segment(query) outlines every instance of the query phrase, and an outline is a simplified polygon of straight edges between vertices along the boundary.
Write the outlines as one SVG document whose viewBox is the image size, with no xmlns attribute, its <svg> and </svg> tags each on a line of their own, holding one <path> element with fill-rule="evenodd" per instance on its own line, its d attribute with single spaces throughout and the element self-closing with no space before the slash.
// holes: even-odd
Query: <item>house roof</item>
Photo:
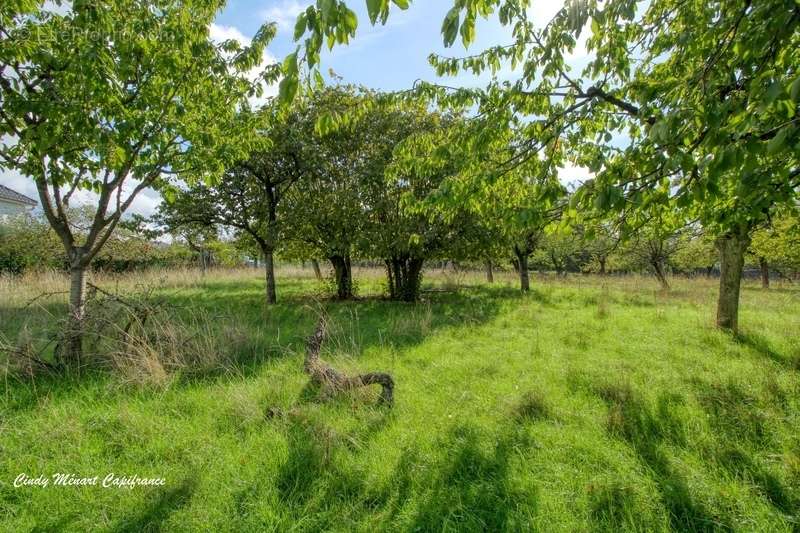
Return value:
<svg viewBox="0 0 800 533">
<path fill-rule="evenodd" d="M 20 203 L 31 206 L 39 205 L 37 201 L 27 196 L 17 192 L 1 184 L 0 185 L 0 200 L 6 200 L 11 202 Z"/>
</svg>

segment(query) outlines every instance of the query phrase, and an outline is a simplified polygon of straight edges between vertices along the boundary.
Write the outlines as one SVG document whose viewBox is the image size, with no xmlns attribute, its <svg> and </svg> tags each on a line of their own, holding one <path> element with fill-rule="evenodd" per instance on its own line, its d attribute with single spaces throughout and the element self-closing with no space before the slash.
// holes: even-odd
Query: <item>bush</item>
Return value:
<svg viewBox="0 0 800 533">
<path fill-rule="evenodd" d="M 12 217 L 0 223 L 0 273 L 20 274 L 29 270 L 62 269 L 66 267 L 66 259 L 62 244 L 46 222 L 39 218 L 26 214 Z"/>
</svg>

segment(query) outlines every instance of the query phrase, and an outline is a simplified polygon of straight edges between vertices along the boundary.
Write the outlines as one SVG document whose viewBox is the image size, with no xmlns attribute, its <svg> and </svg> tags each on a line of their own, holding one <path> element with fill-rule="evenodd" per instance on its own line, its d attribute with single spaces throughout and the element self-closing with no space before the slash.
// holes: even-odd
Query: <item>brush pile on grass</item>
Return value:
<svg viewBox="0 0 800 533">
<path fill-rule="evenodd" d="M 193 376 L 234 371 L 238 358 L 249 342 L 246 335 L 230 318 L 209 315 L 207 311 L 191 310 L 170 305 L 154 297 L 151 289 L 143 289 L 123 297 L 92 285 L 89 292 L 83 331 L 84 370 L 90 370 L 110 372 L 126 383 L 142 386 L 165 386 L 178 376 Z M 5 374 L 32 377 L 43 372 L 58 372 L 60 368 L 53 362 L 53 353 L 57 352 L 64 324 L 58 321 L 50 321 L 50 329 L 37 338 L 26 328 L 22 328 L 16 342 L 0 339 L 1 368 Z"/>
</svg>

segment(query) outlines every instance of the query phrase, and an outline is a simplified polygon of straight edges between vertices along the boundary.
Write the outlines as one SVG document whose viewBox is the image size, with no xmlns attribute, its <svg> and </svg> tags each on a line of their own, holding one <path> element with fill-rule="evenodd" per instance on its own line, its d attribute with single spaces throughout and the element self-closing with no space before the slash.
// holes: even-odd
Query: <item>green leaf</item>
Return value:
<svg viewBox="0 0 800 533">
<path fill-rule="evenodd" d="M 462 42 L 465 48 L 469 46 L 473 42 L 475 38 L 475 21 L 472 17 L 467 17 L 462 25 L 460 29 L 460 33 L 462 38 Z"/>
<path fill-rule="evenodd" d="M 323 20 L 327 21 L 331 21 L 331 16 L 336 5 L 336 0 L 321 0 L 319 5 L 321 14 Z"/>
<path fill-rule="evenodd" d="M 300 39 L 300 38 L 305 32 L 307 25 L 307 20 L 305 12 L 301 12 L 298 16 L 295 26 L 294 33 L 294 40 L 296 41 Z"/>
<path fill-rule="evenodd" d="M 453 44 L 458 33 L 459 26 L 460 8 L 457 5 L 449 10 L 443 22 L 442 29 L 443 41 L 446 48 Z"/>
<path fill-rule="evenodd" d="M 798 76 L 791 85 L 790 90 L 790 97 L 795 101 L 800 101 L 800 76 Z"/>
<path fill-rule="evenodd" d="M 345 7 L 344 17 L 345 21 L 345 25 L 349 33 L 355 33 L 358 25 L 358 21 L 357 16 L 355 12 Z"/>
<path fill-rule="evenodd" d="M 297 73 L 287 76 L 283 79 L 281 81 L 279 85 L 279 101 L 284 104 L 290 103 L 294 98 L 297 92 L 298 84 Z"/>
<path fill-rule="evenodd" d="M 371 24 L 375 24 L 380 13 L 381 7 L 381 0 L 367 0 L 367 6 L 368 14 Z"/>
<path fill-rule="evenodd" d="M 408 9 L 409 5 L 409 0 L 392 0 L 395 5 L 397 5 L 400 9 L 404 10 Z"/>
<path fill-rule="evenodd" d="M 283 63 L 283 71 L 287 76 L 291 76 L 295 75 L 298 71 L 297 58 L 297 53 L 296 51 L 286 56 Z"/>
<path fill-rule="evenodd" d="M 766 94 L 766 99 L 768 103 L 772 103 L 780 96 L 783 91 L 783 86 L 780 82 L 776 80 L 768 88 Z"/>
<path fill-rule="evenodd" d="M 790 129 L 789 127 L 782 127 L 778 132 L 767 144 L 767 152 L 770 156 L 776 154 L 782 150 L 785 144 L 785 141 Z"/>
</svg>

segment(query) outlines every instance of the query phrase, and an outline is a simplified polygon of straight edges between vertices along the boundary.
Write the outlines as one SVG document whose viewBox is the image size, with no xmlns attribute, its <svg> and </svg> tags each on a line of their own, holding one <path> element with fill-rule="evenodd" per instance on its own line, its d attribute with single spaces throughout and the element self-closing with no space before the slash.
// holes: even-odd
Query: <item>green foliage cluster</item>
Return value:
<svg viewBox="0 0 800 533">
<path fill-rule="evenodd" d="M 26 215 L 19 215 L 0 222 L 0 273 L 20 274 L 27 271 L 42 269 L 63 269 L 66 265 L 66 258 L 57 236 L 52 230 L 47 222 L 40 218 Z"/>
</svg>

